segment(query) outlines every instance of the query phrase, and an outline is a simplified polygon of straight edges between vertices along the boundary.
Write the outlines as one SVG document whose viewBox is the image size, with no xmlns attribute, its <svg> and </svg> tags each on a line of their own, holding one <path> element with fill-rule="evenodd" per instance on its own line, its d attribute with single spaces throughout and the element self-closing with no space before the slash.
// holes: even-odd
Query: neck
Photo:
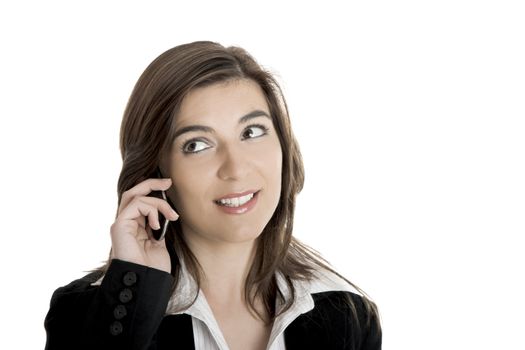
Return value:
<svg viewBox="0 0 525 350">
<path fill-rule="evenodd" d="M 204 274 L 201 284 L 201 288 L 208 301 L 217 304 L 225 304 L 223 305 L 244 303 L 245 300 L 244 295 L 245 282 L 254 258 L 256 249 L 256 241 L 238 242 L 220 242 L 201 239 L 194 234 L 189 240 L 186 236 L 189 247 L 199 262 L 203 270 Z"/>
</svg>

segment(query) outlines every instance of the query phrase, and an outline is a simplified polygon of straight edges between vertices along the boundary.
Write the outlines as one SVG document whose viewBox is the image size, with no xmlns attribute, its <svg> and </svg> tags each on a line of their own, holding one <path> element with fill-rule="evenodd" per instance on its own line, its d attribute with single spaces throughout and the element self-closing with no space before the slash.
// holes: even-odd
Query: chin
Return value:
<svg viewBox="0 0 525 350">
<path fill-rule="evenodd" d="M 249 227 L 236 229 L 228 228 L 225 227 L 224 229 L 216 233 L 215 237 L 221 237 L 221 240 L 226 241 L 233 243 L 240 243 L 254 241 L 261 235 L 263 230 L 261 229 L 254 230 L 253 227 Z"/>
</svg>

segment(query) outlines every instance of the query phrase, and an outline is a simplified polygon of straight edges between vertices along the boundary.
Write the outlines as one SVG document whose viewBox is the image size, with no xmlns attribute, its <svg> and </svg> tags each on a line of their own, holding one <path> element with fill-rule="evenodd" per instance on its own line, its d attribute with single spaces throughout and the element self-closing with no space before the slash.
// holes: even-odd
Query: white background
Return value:
<svg viewBox="0 0 525 350">
<path fill-rule="evenodd" d="M 289 105 L 293 127 L 302 149 L 306 171 L 306 186 L 298 198 L 295 235 L 321 252 L 335 267 L 365 290 L 380 306 L 384 331 L 384 349 L 525 349 L 523 337 L 525 304 L 524 262 L 525 164 L 525 13 L 519 1 L 369 1 L 308 3 L 246 2 L 174 2 L 96 1 L 84 2 L 19 1 L 0 5 L 1 211 L 2 218 L 0 323 L 2 349 L 43 349 L 45 341 L 43 322 L 53 290 L 101 264 L 110 249 L 109 230 L 117 205 L 116 185 L 121 165 L 117 139 L 124 106 L 138 77 L 154 58 L 173 46 L 196 40 L 211 40 L 244 47 L 279 77 Z"/>
</svg>

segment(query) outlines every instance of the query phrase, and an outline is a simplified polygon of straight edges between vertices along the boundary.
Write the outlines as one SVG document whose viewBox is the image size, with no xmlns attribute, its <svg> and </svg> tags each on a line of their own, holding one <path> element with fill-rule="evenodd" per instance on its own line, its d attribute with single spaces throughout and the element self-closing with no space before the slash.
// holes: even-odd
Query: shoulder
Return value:
<svg viewBox="0 0 525 350">
<path fill-rule="evenodd" d="M 88 289 L 91 289 L 93 283 L 100 279 L 103 275 L 103 271 L 95 271 L 91 272 L 80 278 L 76 279 L 65 285 L 60 287 L 55 290 L 54 295 L 59 295 L 78 292 L 82 292 Z"/>
<path fill-rule="evenodd" d="M 373 316 L 370 306 L 371 302 L 363 296 L 349 291 L 325 291 L 323 292 L 311 294 L 315 305 L 312 313 L 321 318 L 328 318 L 332 321 L 336 320 L 344 321 L 345 324 L 359 326 L 364 323 Z"/>
<path fill-rule="evenodd" d="M 50 304 L 51 308 L 57 307 L 61 304 L 66 303 L 71 300 L 76 300 L 78 303 L 78 295 L 90 294 L 89 291 L 95 291 L 96 287 L 92 285 L 95 282 L 103 275 L 103 271 L 95 271 L 85 275 L 85 276 L 74 280 L 67 284 L 58 288 L 54 291 L 52 295 Z"/>
<path fill-rule="evenodd" d="M 355 318 L 357 323 L 361 324 L 363 320 L 367 323 L 370 318 L 377 314 L 377 310 L 375 304 L 365 296 L 361 290 L 350 283 L 339 275 L 331 271 L 322 269 L 317 270 L 316 277 L 307 287 L 313 299 L 316 308 L 321 309 Z"/>
<path fill-rule="evenodd" d="M 313 308 L 295 319 L 287 331 L 287 341 L 290 348 L 311 348 L 311 344 L 315 348 L 332 349 L 365 350 L 376 350 L 381 349 L 381 329 L 376 306 L 362 292 L 336 273 L 323 269 L 317 269 L 314 278 L 307 282 L 297 283 L 299 294 L 305 296 L 313 301 Z"/>
<path fill-rule="evenodd" d="M 381 349 L 381 330 L 376 312 L 367 305 L 374 305 L 363 296 L 349 291 L 325 291 L 311 294 L 315 304 L 313 309 L 294 320 L 287 330 L 287 345 L 291 348 L 307 348 L 311 346 L 327 349 L 346 349 L 351 350 L 358 349 L 377 350 Z"/>
<path fill-rule="evenodd" d="M 324 318 L 328 318 L 332 321 L 338 320 L 347 325 L 351 325 L 357 329 L 361 328 L 367 324 L 375 315 L 374 304 L 369 300 L 363 296 L 353 292 L 347 291 L 325 291 L 312 294 L 315 306 L 312 311 L 319 317 Z"/>
</svg>

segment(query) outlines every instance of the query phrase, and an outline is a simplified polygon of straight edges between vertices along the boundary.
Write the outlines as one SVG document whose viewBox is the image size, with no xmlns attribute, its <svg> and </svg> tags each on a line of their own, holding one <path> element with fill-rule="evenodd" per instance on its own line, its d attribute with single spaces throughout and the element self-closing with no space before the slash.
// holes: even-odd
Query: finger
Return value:
<svg viewBox="0 0 525 350">
<path fill-rule="evenodd" d="M 163 244 L 160 244 L 165 246 L 165 240 L 164 238 L 159 240 L 156 239 L 153 233 L 153 232 L 152 228 L 148 225 L 144 231 L 145 231 L 147 235 L 147 239 L 143 240 L 143 243 L 150 243 L 154 246 L 152 247 L 159 247 L 159 244 L 156 243 L 161 243 Z"/>
<path fill-rule="evenodd" d="M 152 228 L 149 226 L 148 226 L 145 231 L 146 231 L 147 237 L 148 239 L 147 240 L 152 242 L 156 240 L 153 235 Z"/>
<path fill-rule="evenodd" d="M 179 215 L 171 206 L 166 200 L 154 197 L 144 196 L 146 197 L 140 197 L 140 201 L 144 202 L 152 206 L 156 207 L 158 211 L 159 211 L 167 218 L 172 221 L 178 219 Z"/>
<path fill-rule="evenodd" d="M 166 200 L 154 197 L 144 196 L 140 197 L 137 197 L 132 201 L 133 205 L 141 205 L 141 203 L 153 207 L 158 211 L 159 211 L 169 220 L 173 221 L 178 219 L 179 215 L 170 205 Z M 158 214 L 157 217 L 158 220 Z M 149 211 L 148 214 L 149 216 Z"/>
<path fill-rule="evenodd" d="M 119 208 L 119 214 L 121 209 L 125 207 L 132 201 L 134 197 L 141 196 L 146 196 L 150 193 L 155 190 L 157 191 L 166 190 L 171 186 L 171 178 L 158 179 L 154 178 L 149 179 L 145 180 L 128 190 L 124 192 L 121 197 L 121 202 Z"/>
<path fill-rule="evenodd" d="M 145 218 L 148 217 L 148 226 L 154 229 L 159 229 L 160 225 L 158 212 L 160 211 L 167 219 L 173 221 L 178 219 L 178 215 L 165 200 L 153 197 L 135 197 L 129 205 L 120 213 L 119 218 L 125 220 L 135 220 L 142 228 L 146 228 Z"/>
<path fill-rule="evenodd" d="M 147 217 L 150 224 L 154 223 L 158 219 L 157 208 L 156 206 L 151 204 L 145 196 L 140 198 L 134 198 L 130 204 L 122 210 L 118 218 L 122 220 L 135 220 L 143 229 L 145 226 L 145 218 Z"/>
<path fill-rule="evenodd" d="M 145 207 L 139 207 L 139 212 L 140 210 L 141 214 L 147 217 L 148 226 L 151 228 L 156 229 L 156 230 L 160 228 L 159 218 L 158 216 L 158 212 L 156 208 L 149 209 L 150 208 L 149 206 L 147 211 L 143 211 L 143 208 L 147 208 Z M 146 229 L 148 228 L 147 226 Z"/>
</svg>

